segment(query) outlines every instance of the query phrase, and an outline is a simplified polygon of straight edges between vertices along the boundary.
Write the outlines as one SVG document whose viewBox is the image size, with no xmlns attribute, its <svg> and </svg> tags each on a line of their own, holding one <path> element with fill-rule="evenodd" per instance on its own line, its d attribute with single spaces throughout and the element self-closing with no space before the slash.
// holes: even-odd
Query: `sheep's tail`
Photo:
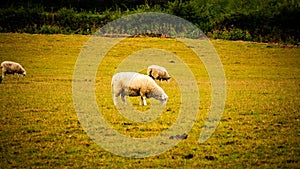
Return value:
<svg viewBox="0 0 300 169">
<path fill-rule="evenodd" d="M 111 84 L 112 89 L 114 85 L 114 79 L 112 77 Z"/>
</svg>

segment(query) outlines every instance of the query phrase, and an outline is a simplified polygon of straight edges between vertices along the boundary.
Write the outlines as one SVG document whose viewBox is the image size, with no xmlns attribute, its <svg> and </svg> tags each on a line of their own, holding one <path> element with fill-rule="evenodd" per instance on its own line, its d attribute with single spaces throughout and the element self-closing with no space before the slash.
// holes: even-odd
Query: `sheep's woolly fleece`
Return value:
<svg viewBox="0 0 300 169">
<path fill-rule="evenodd" d="M 147 71 L 147 75 L 154 79 L 154 80 L 158 80 L 162 81 L 164 80 L 168 82 L 170 81 L 171 76 L 170 76 L 165 68 L 157 65 L 152 65 L 148 67 Z"/>
<path fill-rule="evenodd" d="M 122 100 L 123 104 L 126 104 L 125 100 L 125 96 L 141 96 L 140 104 L 141 106 L 143 101 L 144 105 L 147 105 L 146 100 L 146 98 L 154 98 L 158 100 L 164 105 L 166 104 L 168 97 L 162 88 L 156 84 L 156 83 L 153 79 L 146 75 L 134 72 L 122 72 L 115 74 L 112 79 L 112 86 L 114 94 L 113 93 L 114 104 L 117 105 L 117 99 L 120 95 Z"/>
<path fill-rule="evenodd" d="M 3 79 L 5 75 L 10 74 L 16 74 L 14 73 L 20 74 L 24 76 L 26 75 L 26 72 L 24 68 L 18 63 L 10 61 L 5 61 L 1 63 L 2 73 L 2 75 Z"/>
</svg>

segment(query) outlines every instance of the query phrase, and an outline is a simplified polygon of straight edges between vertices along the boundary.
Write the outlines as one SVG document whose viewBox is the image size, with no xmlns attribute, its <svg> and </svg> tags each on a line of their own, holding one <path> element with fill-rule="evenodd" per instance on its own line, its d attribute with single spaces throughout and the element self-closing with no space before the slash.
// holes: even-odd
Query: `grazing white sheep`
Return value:
<svg viewBox="0 0 300 169">
<path fill-rule="evenodd" d="M 26 72 L 24 68 L 18 63 L 10 61 L 5 61 L 1 63 L 2 72 L 2 76 L 4 79 L 4 76 L 8 74 L 14 74 L 12 75 L 16 74 L 14 73 L 21 74 L 24 76 L 26 75 Z"/>
<path fill-rule="evenodd" d="M 152 65 L 148 67 L 147 71 L 147 75 L 154 79 L 155 80 L 159 80 L 161 81 L 166 80 L 168 83 L 170 80 L 171 76 L 170 76 L 165 68 L 157 65 Z"/>
<path fill-rule="evenodd" d="M 125 100 L 125 96 L 141 96 L 140 103 L 141 106 L 143 101 L 144 105 L 147 105 L 146 98 L 154 98 L 158 100 L 164 105 L 166 105 L 166 104 L 168 97 L 162 88 L 156 84 L 156 83 L 153 79 L 146 75 L 138 73 L 132 72 L 119 72 L 121 73 L 117 73 L 112 77 L 112 81 L 111 83 L 113 90 L 113 96 L 114 104 L 117 105 L 117 99 L 121 94 L 121 99 L 124 105 L 125 104 L 126 104 Z"/>
</svg>

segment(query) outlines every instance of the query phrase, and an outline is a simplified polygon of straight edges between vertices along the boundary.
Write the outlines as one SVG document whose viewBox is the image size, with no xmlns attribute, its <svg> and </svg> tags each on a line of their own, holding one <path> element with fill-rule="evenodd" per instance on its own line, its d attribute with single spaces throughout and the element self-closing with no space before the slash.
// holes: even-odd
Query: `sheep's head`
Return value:
<svg viewBox="0 0 300 169">
<path fill-rule="evenodd" d="M 165 106 L 167 102 L 168 96 L 166 94 L 162 94 L 160 100 L 162 105 L 163 104 Z"/>
<path fill-rule="evenodd" d="M 26 76 L 26 71 L 25 71 L 21 74 L 24 76 Z"/>
</svg>

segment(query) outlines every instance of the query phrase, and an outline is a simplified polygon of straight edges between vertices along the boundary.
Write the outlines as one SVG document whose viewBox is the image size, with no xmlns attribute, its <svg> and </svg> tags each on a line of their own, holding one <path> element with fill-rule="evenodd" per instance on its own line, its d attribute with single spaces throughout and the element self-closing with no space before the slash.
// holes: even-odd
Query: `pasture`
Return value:
<svg viewBox="0 0 300 169">
<path fill-rule="evenodd" d="M 121 157 L 106 151 L 95 143 L 82 128 L 75 111 L 72 95 L 72 81 L 75 63 L 84 44 L 89 40 L 90 36 L 74 35 L 40 35 L 18 34 L 0 34 L 0 61 L 11 60 L 21 63 L 27 71 L 26 78 L 5 77 L 0 85 L 0 168 L 193 168 L 251 168 L 298 168 L 300 164 L 300 129 L 299 125 L 300 117 L 300 47 L 235 41 L 211 40 L 219 55 L 225 70 L 227 90 L 225 109 L 217 129 L 207 141 L 201 144 L 198 141 L 211 101 L 210 95 L 211 89 L 208 76 L 201 61 L 192 57 L 193 53 L 175 39 L 143 38 L 136 38 L 126 39 L 112 49 L 99 67 L 95 81 L 95 86 L 97 103 L 105 118 L 117 131 L 127 136 L 144 138 L 155 135 L 168 128 L 176 119 L 180 102 L 177 82 L 172 78 L 170 84 L 158 82 L 170 97 L 161 117 L 149 123 L 138 123 L 132 122 L 118 114 L 113 104 L 110 89 L 110 81 L 115 69 L 124 58 L 133 52 L 150 47 L 161 48 L 177 54 L 191 69 L 196 77 L 201 97 L 201 102 L 197 118 L 194 125 L 186 138 L 173 148 L 157 156 L 139 159 Z M 139 98 L 129 98 L 135 108 L 141 111 L 149 110 L 150 105 L 142 107 L 138 106 Z"/>
</svg>

